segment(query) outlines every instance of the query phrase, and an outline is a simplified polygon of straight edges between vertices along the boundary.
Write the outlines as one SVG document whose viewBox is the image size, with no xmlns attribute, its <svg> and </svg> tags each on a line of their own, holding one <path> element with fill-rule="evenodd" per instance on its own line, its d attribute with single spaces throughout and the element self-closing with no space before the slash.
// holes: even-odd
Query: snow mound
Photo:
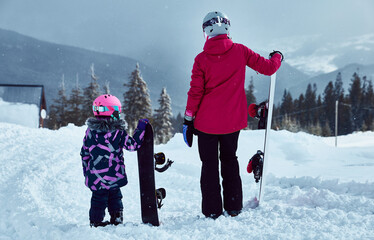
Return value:
<svg viewBox="0 0 374 240">
<path fill-rule="evenodd" d="M 38 128 L 39 126 L 39 108 L 38 106 L 34 104 L 16 103 L 12 103 L 4 101 L 1 97 L 0 100 L 0 107 L 1 111 L 0 118 L 0 125 L 2 122 L 7 123 L 12 123 L 34 128 Z"/>
</svg>

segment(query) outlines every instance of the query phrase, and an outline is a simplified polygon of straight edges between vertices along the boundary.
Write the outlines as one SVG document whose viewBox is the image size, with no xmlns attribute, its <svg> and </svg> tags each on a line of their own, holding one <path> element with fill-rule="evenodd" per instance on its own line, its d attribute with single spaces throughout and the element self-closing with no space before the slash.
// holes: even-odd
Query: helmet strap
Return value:
<svg viewBox="0 0 374 240">
<path fill-rule="evenodd" d="M 209 37 L 205 32 L 203 29 L 203 36 L 206 42 L 208 40 L 209 38 Z"/>
</svg>

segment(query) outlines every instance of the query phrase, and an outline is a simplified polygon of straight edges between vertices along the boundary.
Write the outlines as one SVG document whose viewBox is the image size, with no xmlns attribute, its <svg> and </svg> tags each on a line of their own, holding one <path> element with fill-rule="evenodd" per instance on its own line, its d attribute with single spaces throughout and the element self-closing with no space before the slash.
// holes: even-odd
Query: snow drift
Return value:
<svg viewBox="0 0 374 240">
<path fill-rule="evenodd" d="M 13 123 L 28 127 L 37 128 L 39 127 L 39 108 L 38 106 L 34 104 L 16 103 L 7 102 L 0 98 L 0 123 L 3 122 Z"/>
</svg>

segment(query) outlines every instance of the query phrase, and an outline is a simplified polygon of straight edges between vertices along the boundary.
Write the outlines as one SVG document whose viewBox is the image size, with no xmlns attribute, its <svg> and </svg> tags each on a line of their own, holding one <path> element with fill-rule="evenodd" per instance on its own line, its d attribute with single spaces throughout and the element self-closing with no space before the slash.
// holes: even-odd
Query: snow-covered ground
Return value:
<svg viewBox="0 0 374 240">
<path fill-rule="evenodd" d="M 38 106 L 34 104 L 16 103 L 7 102 L 0 98 L 0 123 L 3 122 L 13 123 L 29 127 L 38 128 L 39 126 L 39 110 Z"/>
<path fill-rule="evenodd" d="M 204 218 L 200 211 L 200 202 L 201 198 L 199 185 L 200 165 L 196 144 L 190 149 L 186 147 L 180 134 L 176 135 L 168 144 L 156 146 L 154 150 L 165 152 L 166 156 L 175 161 L 172 167 L 164 173 L 156 173 L 157 187 L 166 187 L 167 195 L 160 213 L 161 227 L 152 227 L 141 223 L 138 175 L 136 153 L 125 152 L 129 184 L 122 188 L 124 208 L 124 225 L 101 228 L 90 228 L 88 217 L 91 193 L 85 186 L 79 154 L 84 134 L 85 127 L 68 126 L 56 131 L 32 128 L 6 123 L 0 123 L 0 212 L 0 240 L 11 239 L 26 239 L 30 240 L 51 239 L 112 239 L 282 239 L 374 239 L 374 132 L 357 133 L 339 137 L 337 149 L 334 145 L 334 138 L 323 138 L 301 133 L 292 133 L 285 131 L 272 131 L 269 144 L 269 160 L 266 190 L 262 204 L 256 209 L 248 208 L 257 189 L 252 174 L 245 173 L 248 160 L 257 150 L 262 148 L 264 131 L 241 131 L 238 153 L 240 163 L 244 194 L 244 212 L 235 218 L 222 216 L 215 220 Z"/>
</svg>

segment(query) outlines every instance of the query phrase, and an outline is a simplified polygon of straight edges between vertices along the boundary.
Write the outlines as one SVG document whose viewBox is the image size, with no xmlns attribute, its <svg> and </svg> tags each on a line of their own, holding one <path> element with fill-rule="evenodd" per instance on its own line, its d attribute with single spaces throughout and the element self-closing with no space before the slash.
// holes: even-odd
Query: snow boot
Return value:
<svg viewBox="0 0 374 240">
<path fill-rule="evenodd" d="M 94 228 L 99 227 L 104 227 L 110 224 L 110 223 L 109 221 L 101 222 L 92 222 L 91 220 L 90 225 L 90 227 L 96 227 Z"/>
<path fill-rule="evenodd" d="M 230 210 L 232 211 L 227 211 L 227 214 L 231 216 L 231 217 L 235 217 L 239 215 L 241 212 L 241 210 Z"/>
<path fill-rule="evenodd" d="M 116 226 L 123 223 L 123 211 L 119 211 L 115 212 L 110 212 L 110 216 L 111 216 L 110 220 L 110 224 L 116 225 Z"/>
<path fill-rule="evenodd" d="M 216 220 L 219 216 L 220 218 L 221 214 L 211 214 L 209 215 L 205 215 L 206 218 L 212 218 L 210 219 Z"/>
</svg>

